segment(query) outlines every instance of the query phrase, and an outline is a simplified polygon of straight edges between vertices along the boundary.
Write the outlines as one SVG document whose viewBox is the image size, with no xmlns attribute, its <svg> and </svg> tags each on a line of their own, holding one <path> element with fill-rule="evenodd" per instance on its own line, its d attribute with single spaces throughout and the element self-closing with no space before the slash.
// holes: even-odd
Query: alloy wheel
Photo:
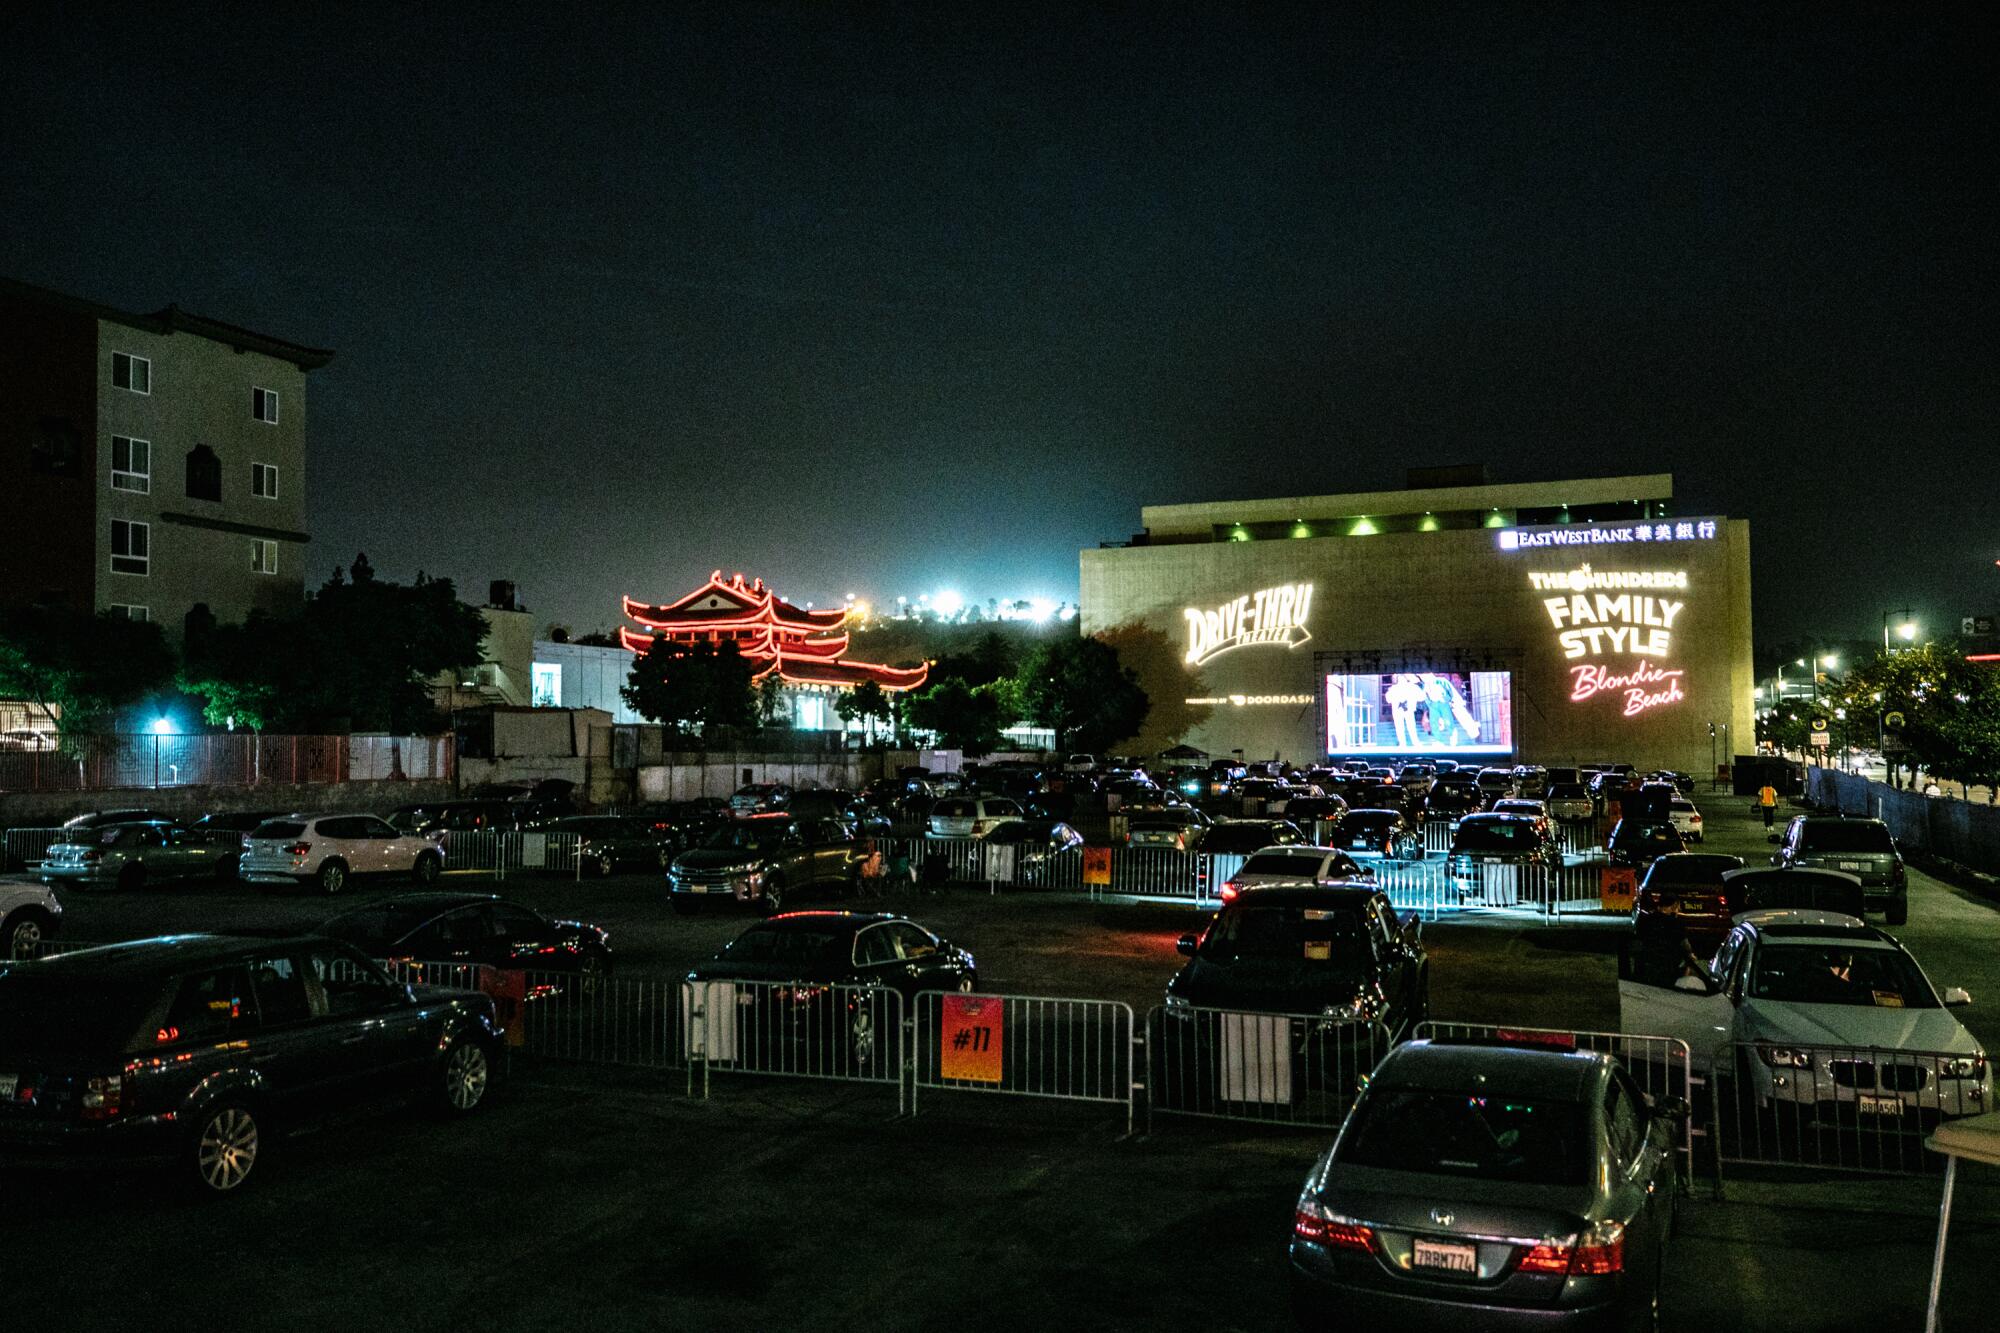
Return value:
<svg viewBox="0 0 2000 1333">
<path fill-rule="evenodd" d="M 7 939 L 8 957 L 19 960 L 32 959 L 38 952 L 44 939 L 40 922 L 31 915 L 16 923 Z"/>
<path fill-rule="evenodd" d="M 241 1186 L 254 1168 L 259 1148 L 259 1136 L 256 1122 L 249 1112 L 239 1107 L 228 1106 L 211 1116 L 197 1141 L 197 1166 L 202 1182 L 213 1191 L 226 1192 Z"/>
<path fill-rule="evenodd" d="M 455 1047 L 448 1058 L 445 1073 L 445 1090 L 447 1099 L 452 1109 L 462 1112 L 472 1110 L 483 1098 L 489 1081 L 489 1064 L 484 1050 L 476 1042 L 466 1041 Z"/>
</svg>

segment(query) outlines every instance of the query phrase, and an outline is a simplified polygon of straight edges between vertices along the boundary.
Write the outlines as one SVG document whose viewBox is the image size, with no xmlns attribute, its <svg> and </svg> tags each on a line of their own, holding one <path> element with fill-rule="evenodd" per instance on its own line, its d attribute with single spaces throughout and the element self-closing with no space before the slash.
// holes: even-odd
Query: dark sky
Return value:
<svg viewBox="0 0 2000 1333">
<path fill-rule="evenodd" d="M 1955 16 L 1769 8 L 1692 23 L 1676 7 L 1485 6 L 1336 11 L 1297 23 L 1164 8 L 968 24 L 955 6 L 760 6 L 600 18 L 570 6 L 344 19 L 341 6 L 35 7 L 0 20 L 0 272 L 143 311 L 169 303 L 339 351 L 309 390 L 314 575 L 364 548 L 384 573 L 516 578 L 534 610 L 585 627 L 614 623 L 618 593 L 677 594 L 717 566 L 759 573 L 798 600 L 936 590 L 1074 598 L 1077 549 L 1134 531 L 1140 504 L 1399 486 L 1405 465 L 1485 460 L 1496 480 L 1672 470 L 1683 511 L 1753 519 L 1759 637 L 1876 633 L 1881 609 L 1915 603 L 1929 625 L 1998 603 L 1994 73 L 1975 7 Z"/>
</svg>

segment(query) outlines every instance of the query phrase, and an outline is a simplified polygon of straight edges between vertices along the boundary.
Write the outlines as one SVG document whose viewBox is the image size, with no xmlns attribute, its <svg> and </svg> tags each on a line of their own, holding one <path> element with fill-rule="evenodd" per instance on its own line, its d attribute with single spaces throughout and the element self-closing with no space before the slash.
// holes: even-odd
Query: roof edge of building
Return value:
<svg viewBox="0 0 2000 1333">
<path fill-rule="evenodd" d="M 1141 509 L 1141 527 L 1153 535 L 1205 534 L 1216 525 L 1344 517 L 1411 514 L 1445 510 L 1536 508 L 1563 504 L 1586 505 L 1622 501 L 1671 500 L 1673 493 L 1671 473 L 1660 473 L 1425 489 L 1413 489 L 1146 506 Z"/>
<path fill-rule="evenodd" d="M 253 351 L 292 363 L 304 372 L 322 368 L 336 356 L 334 350 L 311 347 L 187 311 L 172 304 L 153 314 L 131 312 L 71 294 L 0 276 L 0 292 L 17 298 L 66 309 L 76 313 L 158 335 L 185 332 L 244 351 Z"/>
</svg>

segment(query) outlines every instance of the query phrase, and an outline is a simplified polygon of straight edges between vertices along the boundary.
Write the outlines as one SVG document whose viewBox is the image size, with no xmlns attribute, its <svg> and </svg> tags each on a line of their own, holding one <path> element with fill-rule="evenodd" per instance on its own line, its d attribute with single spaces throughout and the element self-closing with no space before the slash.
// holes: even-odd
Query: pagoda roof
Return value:
<svg viewBox="0 0 2000 1333">
<path fill-rule="evenodd" d="M 825 610 L 804 609 L 779 598 L 758 579 L 747 583 L 741 573 L 726 581 L 718 569 L 703 586 L 672 603 L 660 605 L 637 602 L 628 596 L 622 599 L 625 615 L 653 629 L 710 630 L 768 624 L 790 633 L 807 633 L 837 628 L 848 619 L 845 607 Z"/>
</svg>

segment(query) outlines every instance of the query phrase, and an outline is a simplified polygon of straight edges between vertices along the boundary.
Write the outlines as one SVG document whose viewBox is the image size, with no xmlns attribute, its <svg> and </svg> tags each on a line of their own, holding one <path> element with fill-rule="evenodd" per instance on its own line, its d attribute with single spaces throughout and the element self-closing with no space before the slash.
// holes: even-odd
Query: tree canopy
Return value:
<svg viewBox="0 0 2000 1333">
<path fill-rule="evenodd" d="M 752 671 L 735 644 L 681 644 L 661 637 L 634 660 L 621 695 L 634 710 L 654 722 L 707 738 L 715 727 L 749 726 L 757 715 L 757 697 L 751 681 Z"/>
<path fill-rule="evenodd" d="M 158 625 L 117 615 L 85 613 L 49 607 L 0 608 L 0 696 L 24 700 L 45 710 L 65 738 L 108 728 L 117 712 L 170 685 L 175 661 Z"/>
<path fill-rule="evenodd" d="M 1029 720 L 1054 732 L 1054 748 L 1060 752 L 1076 747 L 1092 752 L 1108 751 L 1118 743 L 1138 735 L 1147 718 L 1151 702 L 1132 670 L 1123 666 L 1115 649 L 1096 637 L 1058 638 L 1037 646 L 1025 659 L 1016 678 L 1021 709 Z"/>
</svg>

